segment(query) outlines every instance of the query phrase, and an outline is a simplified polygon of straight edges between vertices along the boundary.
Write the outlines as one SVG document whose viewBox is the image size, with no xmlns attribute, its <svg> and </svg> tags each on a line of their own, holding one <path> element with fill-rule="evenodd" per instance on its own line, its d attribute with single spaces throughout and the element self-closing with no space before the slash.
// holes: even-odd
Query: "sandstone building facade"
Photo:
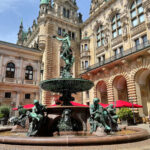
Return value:
<svg viewBox="0 0 150 150">
<path fill-rule="evenodd" d="M 109 103 L 115 100 L 125 100 L 131 102 L 137 103 L 143 105 L 143 109 L 139 109 L 141 115 L 145 115 L 147 116 L 150 111 L 150 41 L 150 0 L 123 0 L 125 1 L 117 0 L 110 0 L 104 1 L 96 0 L 92 0 L 89 19 L 83 23 L 81 29 L 82 33 L 82 37 L 80 47 L 81 59 L 82 77 L 93 81 L 95 85 L 93 89 L 84 93 L 83 99 L 84 103 L 91 103 L 92 97 L 99 97 L 102 103 Z"/>
<path fill-rule="evenodd" d="M 33 49 L 25 47 L 19 46 L 18 45 L 0 41 L 0 105 L 10 105 L 13 107 L 18 107 L 18 105 L 32 104 L 34 99 L 40 99 L 40 92 L 39 88 L 40 76 L 40 70 L 42 54 L 40 50 Z"/>
</svg>

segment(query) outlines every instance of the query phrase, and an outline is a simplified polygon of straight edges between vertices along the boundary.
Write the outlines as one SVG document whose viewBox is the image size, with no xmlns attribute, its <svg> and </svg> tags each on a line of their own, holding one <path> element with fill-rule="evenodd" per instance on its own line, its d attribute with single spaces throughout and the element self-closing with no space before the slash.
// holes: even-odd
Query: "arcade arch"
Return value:
<svg viewBox="0 0 150 150">
<path fill-rule="evenodd" d="M 126 79 L 122 76 L 118 76 L 114 78 L 113 83 L 114 100 L 121 100 L 128 101 L 128 95 L 127 84 Z"/>
<path fill-rule="evenodd" d="M 136 92 L 138 104 L 142 105 L 143 107 L 143 109 L 139 109 L 139 113 L 142 115 L 145 114 L 143 115 L 148 116 L 148 112 L 150 112 L 150 69 L 142 69 L 138 71 L 137 71 L 134 77 L 135 77 L 135 82 Z"/>
<path fill-rule="evenodd" d="M 101 81 L 97 83 L 96 89 L 96 93 L 97 97 L 101 100 L 101 103 L 108 104 L 107 91 L 107 86 L 105 82 L 103 81 Z"/>
</svg>

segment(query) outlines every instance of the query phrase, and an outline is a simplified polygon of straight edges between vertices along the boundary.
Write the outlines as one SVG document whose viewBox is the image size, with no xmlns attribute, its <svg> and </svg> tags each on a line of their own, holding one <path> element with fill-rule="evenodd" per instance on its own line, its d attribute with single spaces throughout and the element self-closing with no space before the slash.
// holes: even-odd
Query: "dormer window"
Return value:
<svg viewBox="0 0 150 150">
<path fill-rule="evenodd" d="M 66 18 L 70 18 L 70 10 L 65 8 L 63 8 L 63 16 Z"/>
</svg>

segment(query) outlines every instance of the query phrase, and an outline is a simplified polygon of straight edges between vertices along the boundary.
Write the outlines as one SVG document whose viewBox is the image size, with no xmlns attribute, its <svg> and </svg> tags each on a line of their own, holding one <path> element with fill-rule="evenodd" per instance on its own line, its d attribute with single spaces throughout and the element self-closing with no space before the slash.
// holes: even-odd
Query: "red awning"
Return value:
<svg viewBox="0 0 150 150">
<path fill-rule="evenodd" d="M 144 107 L 142 105 L 134 104 L 131 103 L 126 101 L 120 100 L 116 100 L 118 101 L 111 103 L 115 106 L 113 107 L 119 108 L 124 107 L 128 107 L 133 108 L 131 107 L 138 108 Z"/>
<path fill-rule="evenodd" d="M 111 104 L 115 105 L 113 106 L 117 108 L 127 107 L 132 108 L 132 107 L 136 108 L 142 108 L 143 106 L 142 105 L 134 104 L 131 103 L 126 101 L 121 100 L 117 100 L 116 102 L 109 103 Z M 109 106 L 109 104 L 98 103 L 104 108 L 105 108 Z M 132 105 L 133 105 L 134 106 L 132 106 Z"/>
<path fill-rule="evenodd" d="M 105 108 L 109 106 L 109 104 L 98 103 L 104 108 Z"/>
<path fill-rule="evenodd" d="M 32 104 L 26 104 L 28 105 L 24 105 L 23 108 L 27 109 L 31 109 L 35 106 Z M 13 110 L 18 110 L 18 108 L 13 108 Z"/>
</svg>

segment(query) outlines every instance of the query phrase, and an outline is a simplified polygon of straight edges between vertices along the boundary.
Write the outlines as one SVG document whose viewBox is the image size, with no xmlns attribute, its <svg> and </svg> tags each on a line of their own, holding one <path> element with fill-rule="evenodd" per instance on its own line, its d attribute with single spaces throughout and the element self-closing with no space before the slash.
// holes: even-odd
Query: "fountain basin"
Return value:
<svg viewBox="0 0 150 150">
<path fill-rule="evenodd" d="M 40 83 L 40 87 L 44 90 L 46 91 L 50 91 L 58 93 L 63 93 L 65 91 L 69 91 L 71 93 L 75 93 L 80 92 L 87 91 L 93 87 L 94 86 L 93 82 L 88 80 L 77 78 L 68 78 L 70 79 L 62 78 L 57 78 L 55 79 L 45 80 Z"/>
<path fill-rule="evenodd" d="M 88 133 L 87 136 L 66 136 L 68 135 L 61 137 L 28 137 L 4 136 L 0 136 L 0 143 L 6 144 L 25 145 L 41 145 L 60 146 L 64 146 L 83 145 L 94 145 L 111 144 L 124 143 L 137 141 L 139 140 L 143 140 L 149 138 L 149 134 L 146 130 L 138 128 L 128 127 L 127 128 L 127 129 L 135 131 L 135 133 L 134 134 L 120 135 L 109 135 L 104 137 L 92 136 L 88 136 Z M 4 132 L 2 131 L 0 130 L 0 132 Z"/>
</svg>

